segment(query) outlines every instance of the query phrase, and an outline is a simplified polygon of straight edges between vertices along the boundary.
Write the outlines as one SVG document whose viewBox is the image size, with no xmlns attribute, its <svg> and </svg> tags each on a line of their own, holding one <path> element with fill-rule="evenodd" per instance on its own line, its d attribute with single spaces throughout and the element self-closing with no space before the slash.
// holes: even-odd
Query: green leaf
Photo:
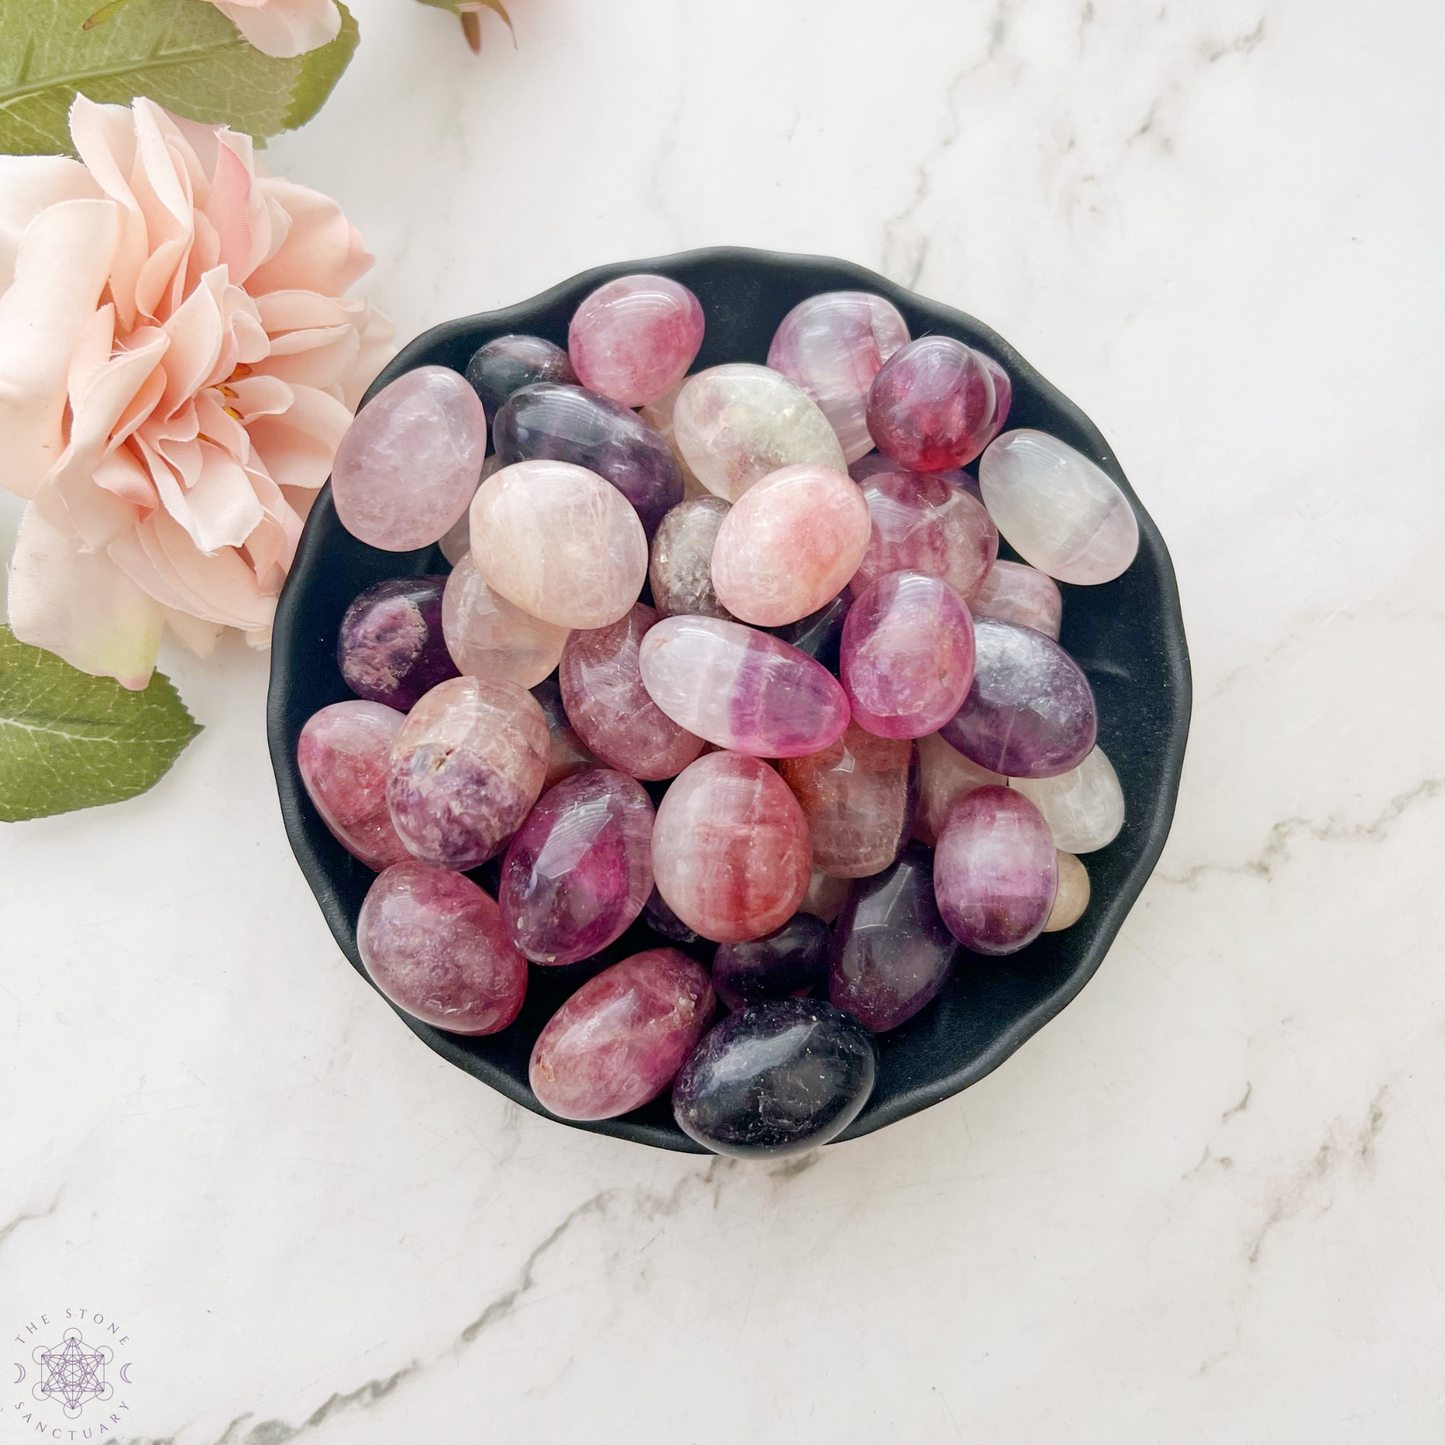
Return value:
<svg viewBox="0 0 1445 1445">
<path fill-rule="evenodd" d="M 270 57 L 252 47 L 221 12 L 205 0 L 125 0 L 117 6 L 97 0 L 0 0 L 0 152 L 19 154 L 72 153 L 66 115 L 77 92 L 99 102 L 127 104 L 140 94 L 181 115 L 204 123 L 222 123 L 261 139 L 304 123 L 316 113 L 348 64 L 359 40 L 356 21 L 342 5 L 343 29 L 328 45 L 289 60 Z"/>
<path fill-rule="evenodd" d="M 16 640 L 8 627 L 0 626 L 0 821 L 12 822 L 120 801 L 148 790 L 167 772 L 185 746 L 201 731 L 166 676 L 156 672 L 145 691 L 128 691 L 113 680 L 85 675 L 51 653 Z"/>
</svg>

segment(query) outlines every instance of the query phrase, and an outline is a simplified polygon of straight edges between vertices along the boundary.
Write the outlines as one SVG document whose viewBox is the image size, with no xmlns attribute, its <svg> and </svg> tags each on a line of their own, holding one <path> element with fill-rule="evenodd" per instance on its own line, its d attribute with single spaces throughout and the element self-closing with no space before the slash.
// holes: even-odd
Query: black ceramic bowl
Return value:
<svg viewBox="0 0 1445 1445">
<path fill-rule="evenodd" d="M 706 314 L 706 337 L 694 369 L 732 361 L 765 362 L 771 337 L 784 315 L 805 296 L 836 289 L 861 289 L 884 295 L 900 309 L 914 337 L 931 332 L 954 336 L 1000 360 L 1014 383 L 1008 426 L 1042 428 L 1095 460 L 1118 482 L 1136 509 L 1140 531 L 1139 555 L 1123 577 L 1099 587 L 1064 587 L 1063 644 L 1086 670 L 1098 700 L 1100 740 L 1119 774 L 1127 802 L 1128 821 L 1113 844 L 1087 857 L 1093 897 L 1081 921 L 1004 959 L 965 954 L 936 1001 L 897 1030 L 879 1037 L 880 1067 L 873 1097 L 843 1139 L 863 1135 L 961 1091 L 991 1071 L 1075 997 L 1095 971 L 1161 853 L 1172 819 L 1190 715 L 1190 670 L 1174 574 L 1164 542 L 1093 424 L 994 332 L 968 316 L 913 294 L 860 267 L 835 260 L 721 248 L 592 269 L 519 306 L 438 325 L 408 345 L 379 376 L 368 397 L 410 368 L 439 364 L 461 371 L 477 346 L 501 334 L 530 332 L 565 346 L 569 317 L 589 291 L 615 276 L 635 272 L 666 273 L 697 293 Z M 311 513 L 276 614 L 268 714 L 269 742 L 284 821 L 295 854 L 340 948 L 365 978 L 354 938 L 357 914 L 374 875 L 337 844 L 309 802 L 297 769 L 294 749 L 302 725 L 317 709 L 350 696 L 335 661 L 342 612 L 359 591 L 387 577 L 448 571 L 437 547 L 400 555 L 376 550 L 348 535 L 337 519 L 327 485 Z M 433 1050 L 528 1109 L 544 1114 L 526 1081 L 529 1055 L 538 1032 L 562 1001 L 602 965 L 664 941 L 639 924 L 596 960 L 564 968 L 533 968 L 523 1013 L 509 1029 L 484 1039 L 450 1035 L 402 1014 L 405 1023 Z M 666 1095 L 629 1116 L 575 1126 L 669 1149 L 703 1152 L 676 1127 Z"/>
</svg>

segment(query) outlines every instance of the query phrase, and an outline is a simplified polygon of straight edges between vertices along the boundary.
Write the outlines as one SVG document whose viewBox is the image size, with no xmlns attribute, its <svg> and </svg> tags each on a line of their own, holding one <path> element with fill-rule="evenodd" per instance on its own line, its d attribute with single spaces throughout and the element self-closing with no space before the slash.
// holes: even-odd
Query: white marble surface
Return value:
<svg viewBox="0 0 1445 1445">
<path fill-rule="evenodd" d="M 1174 833 L 1160 869 L 1083 997 L 993 1075 L 960 1098 L 796 1168 L 752 1168 L 656 1153 L 525 1116 L 420 1047 L 335 950 L 285 844 L 264 749 L 265 660 L 230 645 L 212 662 L 165 659 L 206 732 L 152 794 L 121 806 L 4 829 L 0 910 L 0 1338 L 39 1314 L 99 1308 L 127 1329 L 134 1365 L 119 1439 L 209 1445 L 447 1442 L 1150 1442 L 1437 1442 L 1445 1438 L 1445 1038 L 1441 413 L 1442 9 L 1428 0 L 1372 8 L 1349 0 L 913 0 L 905 5 L 512 0 L 519 46 L 488 18 L 486 54 L 473 60 L 449 17 L 397 0 L 356 0 L 365 38 L 358 60 L 318 122 L 272 148 L 274 167 L 338 195 L 379 257 L 371 291 L 405 336 L 450 316 L 513 301 L 595 262 L 726 241 L 834 254 L 875 267 L 994 324 L 1099 422 L 1171 544 L 1180 577 L 1197 685 L 1194 731 Z M 0 1439 L 25 1438 L 5 1386 Z"/>
</svg>

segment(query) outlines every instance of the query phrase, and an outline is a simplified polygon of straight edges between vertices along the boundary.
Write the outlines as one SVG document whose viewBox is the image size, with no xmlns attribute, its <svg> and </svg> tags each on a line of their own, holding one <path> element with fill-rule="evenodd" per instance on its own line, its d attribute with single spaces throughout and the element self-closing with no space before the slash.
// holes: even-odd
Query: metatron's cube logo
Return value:
<svg viewBox="0 0 1445 1445">
<path fill-rule="evenodd" d="M 86 1401 L 107 1401 L 114 1393 L 112 1385 L 105 1380 L 105 1368 L 114 1358 L 114 1351 L 105 1344 L 87 1348 L 80 1328 L 66 1329 L 59 1344 L 55 1346 L 36 1346 L 31 1357 L 40 1368 L 40 1377 L 31 1390 L 36 1399 L 61 1405 L 66 1416 L 72 1419 L 79 1418 Z"/>
</svg>

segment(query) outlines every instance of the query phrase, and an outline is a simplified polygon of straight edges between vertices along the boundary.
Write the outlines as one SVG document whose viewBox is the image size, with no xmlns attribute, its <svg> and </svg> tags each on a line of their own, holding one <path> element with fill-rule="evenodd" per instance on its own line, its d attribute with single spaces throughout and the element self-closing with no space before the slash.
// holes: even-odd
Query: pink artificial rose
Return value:
<svg viewBox="0 0 1445 1445">
<path fill-rule="evenodd" d="M 334 0 L 210 0 L 213 4 L 235 24 L 243 36 L 252 46 L 273 57 L 292 57 L 324 45 L 336 37 L 340 30 L 341 16 Z"/>
<path fill-rule="evenodd" d="M 362 394 L 391 352 L 392 327 L 365 302 L 343 295 L 372 262 L 337 204 L 318 193 L 264 173 L 246 136 L 180 119 L 141 97 L 129 108 L 76 98 L 69 119 L 79 162 L 61 157 L 0 156 L 0 482 L 28 500 L 10 570 L 9 611 L 14 635 L 58 654 L 81 670 L 145 687 L 165 624 L 204 657 L 227 625 L 240 629 L 254 646 L 268 645 L 274 607 L 309 510 Z"/>
</svg>

